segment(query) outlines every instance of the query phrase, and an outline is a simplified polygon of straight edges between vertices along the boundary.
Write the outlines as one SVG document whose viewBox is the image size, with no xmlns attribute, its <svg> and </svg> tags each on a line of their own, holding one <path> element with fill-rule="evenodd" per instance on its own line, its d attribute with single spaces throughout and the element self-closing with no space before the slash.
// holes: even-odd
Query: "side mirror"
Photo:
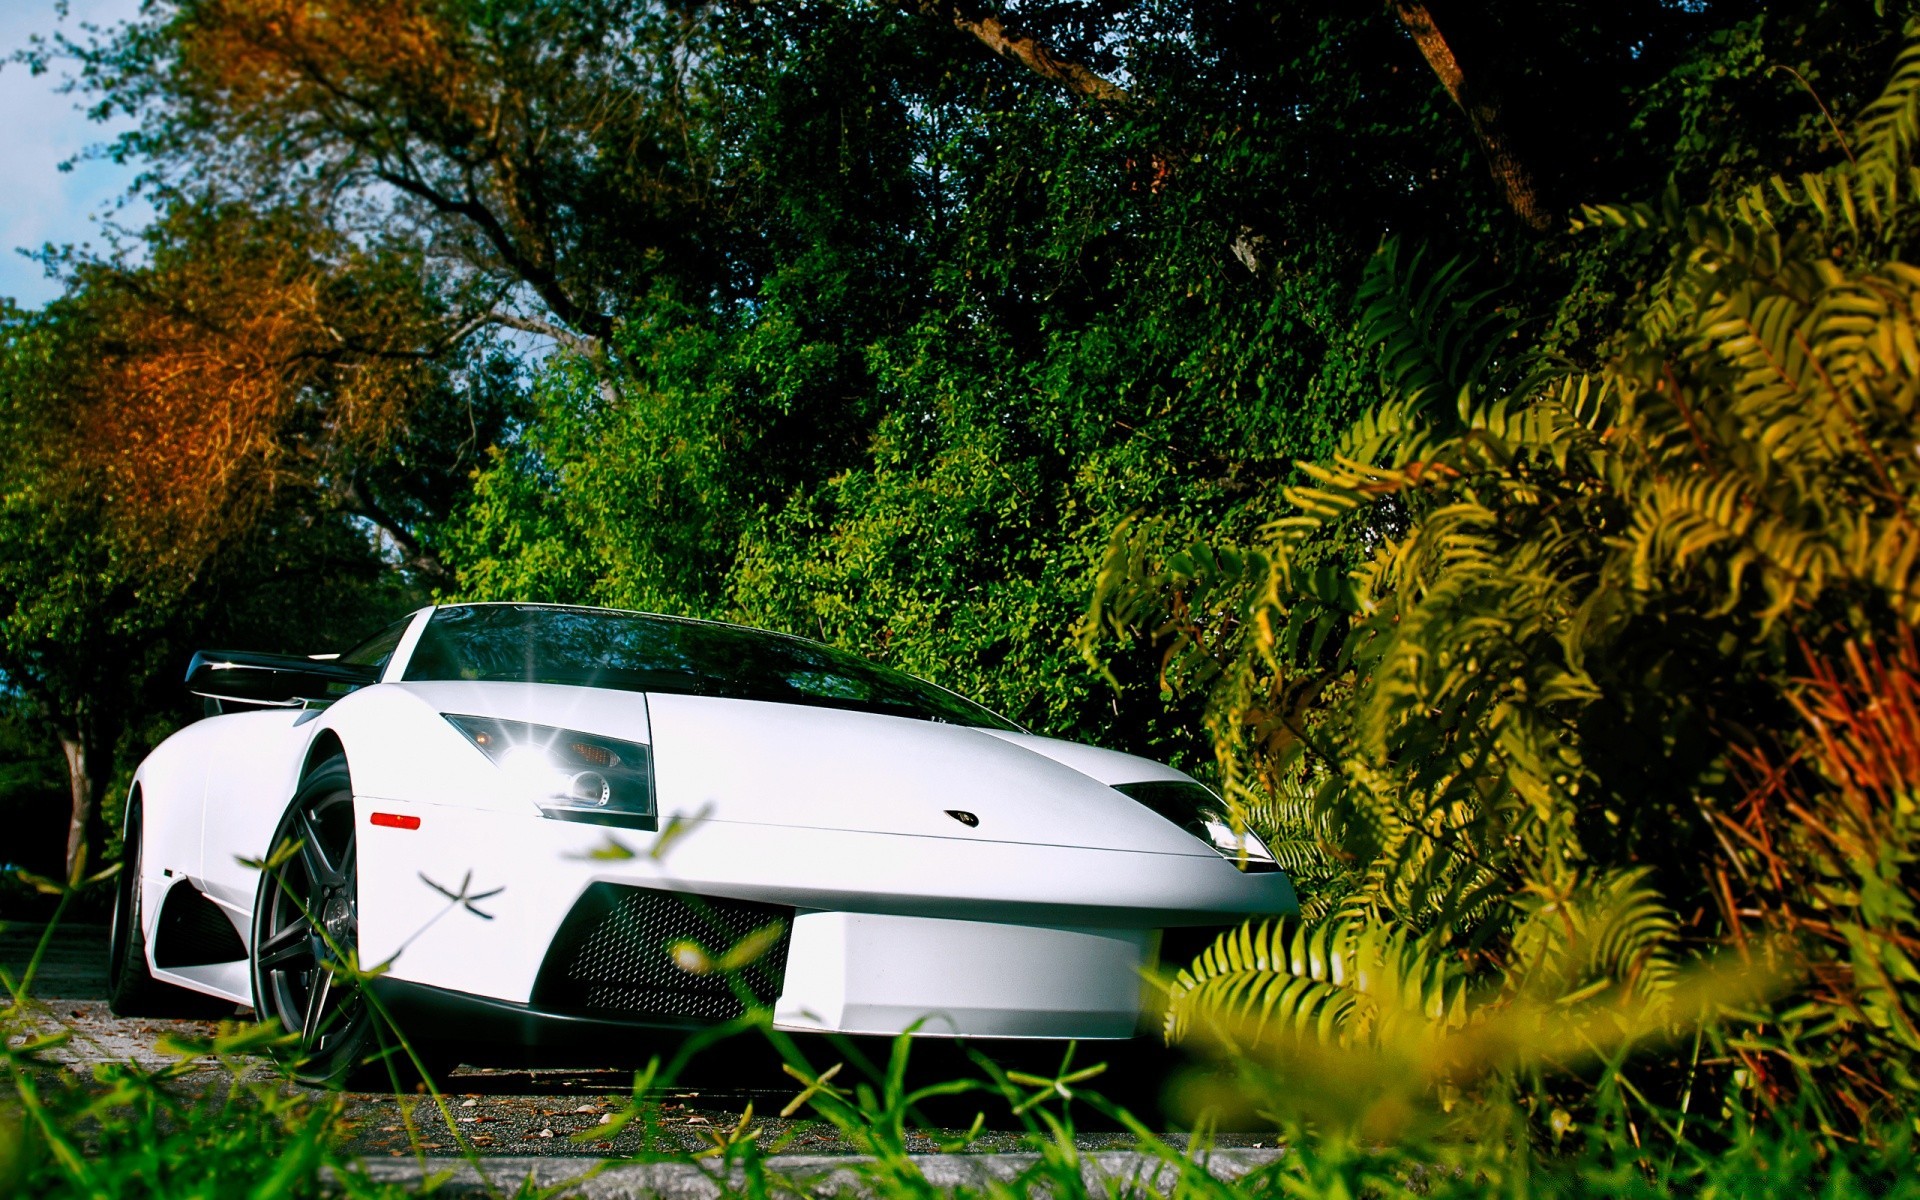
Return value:
<svg viewBox="0 0 1920 1200">
<path fill-rule="evenodd" d="M 187 670 L 186 685 L 191 693 L 216 701 L 276 707 L 298 707 L 309 702 L 329 702 L 377 681 L 381 669 L 370 665 L 346 664 L 297 656 L 248 652 L 203 650 L 195 653 Z"/>
</svg>

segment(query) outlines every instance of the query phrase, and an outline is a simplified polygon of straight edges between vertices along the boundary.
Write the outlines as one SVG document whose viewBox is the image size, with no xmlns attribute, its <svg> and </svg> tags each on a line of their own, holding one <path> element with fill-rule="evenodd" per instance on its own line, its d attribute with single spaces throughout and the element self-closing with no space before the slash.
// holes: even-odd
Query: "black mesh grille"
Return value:
<svg viewBox="0 0 1920 1200">
<path fill-rule="evenodd" d="M 566 918 L 546 956 L 532 994 L 534 1007 L 555 1011 L 672 1019 L 725 1020 L 740 1016 L 746 1008 L 735 987 L 736 980 L 763 1004 L 776 999 L 783 983 L 794 909 L 788 907 L 601 883 L 590 886 Z M 685 943 L 696 945 L 708 960 L 717 960 L 746 937 L 778 924 L 779 936 L 757 960 L 730 978 L 727 972 L 688 970 L 681 959 L 697 960 L 701 955 L 686 953 Z"/>
</svg>

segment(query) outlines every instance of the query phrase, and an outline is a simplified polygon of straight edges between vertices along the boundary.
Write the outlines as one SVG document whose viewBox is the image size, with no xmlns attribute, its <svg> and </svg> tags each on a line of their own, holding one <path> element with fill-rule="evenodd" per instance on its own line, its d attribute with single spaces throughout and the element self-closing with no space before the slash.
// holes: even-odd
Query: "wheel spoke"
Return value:
<svg viewBox="0 0 1920 1200">
<path fill-rule="evenodd" d="M 332 987 L 332 971 L 323 964 L 315 969 L 312 984 L 308 993 L 302 1025 L 301 1036 L 302 1044 L 310 1049 L 317 1045 L 320 1028 Z"/>
<path fill-rule="evenodd" d="M 303 913 L 264 942 L 259 949 L 257 956 L 260 969 L 269 971 L 286 969 L 293 966 L 305 967 L 314 963 L 313 928 L 307 917 Z"/>
<path fill-rule="evenodd" d="M 331 886 L 339 884 L 342 880 L 341 865 L 335 862 L 329 851 L 321 839 L 319 827 L 311 811 L 303 811 L 298 814 L 299 829 L 301 840 L 301 857 L 315 882 Z"/>
</svg>

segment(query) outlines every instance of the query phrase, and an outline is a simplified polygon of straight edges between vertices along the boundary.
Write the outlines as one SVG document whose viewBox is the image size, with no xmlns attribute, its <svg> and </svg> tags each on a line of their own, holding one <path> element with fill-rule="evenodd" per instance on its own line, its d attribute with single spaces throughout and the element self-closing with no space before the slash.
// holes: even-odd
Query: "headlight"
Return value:
<svg viewBox="0 0 1920 1200">
<path fill-rule="evenodd" d="M 1247 873 L 1278 871 L 1279 867 L 1270 850 L 1252 830 L 1236 834 L 1225 803 L 1202 785 L 1189 781 L 1151 781 L 1111 786 L 1195 836 Z"/>
<path fill-rule="evenodd" d="M 554 727 L 468 715 L 442 714 L 549 818 L 651 830 L 656 826 L 650 747 Z"/>
</svg>

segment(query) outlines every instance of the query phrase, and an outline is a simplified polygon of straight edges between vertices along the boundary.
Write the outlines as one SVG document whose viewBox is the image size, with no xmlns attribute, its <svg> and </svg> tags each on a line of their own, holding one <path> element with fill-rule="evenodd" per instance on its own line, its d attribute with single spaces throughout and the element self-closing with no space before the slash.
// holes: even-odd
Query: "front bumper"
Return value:
<svg viewBox="0 0 1920 1200">
<path fill-rule="evenodd" d="M 587 889 L 565 918 L 545 957 L 525 1005 L 384 977 L 380 983 L 397 989 L 397 1004 L 416 1008 L 414 1028 L 437 1029 L 441 1008 L 462 1027 L 454 1040 L 495 1037 L 536 1045 L 622 1031 L 693 1026 L 739 1018 L 752 1006 L 771 1006 L 775 1028 L 798 1032 L 1003 1038 L 1109 1039 L 1131 1037 L 1140 1019 L 1143 980 L 1152 963 L 1155 934 L 1145 931 L 1055 928 L 929 918 L 831 912 L 798 913 L 780 907 L 597 882 Z"/>
<path fill-rule="evenodd" d="M 775 1027 L 799 1031 L 1003 1038 L 1112 1039 L 1131 1037 L 1138 1028 L 1158 936 L 1156 931 L 1038 926 L 883 914 L 816 912 L 797 916 L 783 989 L 774 1009 Z"/>
<path fill-rule="evenodd" d="M 1160 930 L 1291 910 L 1294 896 L 1284 874 L 1244 875 L 1216 856 L 1155 854 L 711 822 L 699 826 L 656 856 L 640 838 L 610 850 L 612 831 L 503 813 L 358 798 L 362 962 L 387 966 L 387 980 L 480 999 L 489 1013 L 509 1023 L 553 1016 L 635 1028 L 729 1019 L 745 1007 L 676 973 L 669 961 L 677 944 L 692 940 L 710 958 L 723 954 L 749 932 L 781 920 L 787 936 L 742 975 L 761 974 L 754 997 L 772 1006 L 777 1027 L 804 1031 L 1014 1038 L 1124 1038 L 1135 1033 Z M 714 927 L 646 925 L 636 910 L 595 936 L 579 913 L 598 906 L 605 924 L 608 893 L 703 896 L 708 907 L 744 914 Z M 418 829 L 371 825 L 374 810 L 421 817 Z"/>
</svg>

